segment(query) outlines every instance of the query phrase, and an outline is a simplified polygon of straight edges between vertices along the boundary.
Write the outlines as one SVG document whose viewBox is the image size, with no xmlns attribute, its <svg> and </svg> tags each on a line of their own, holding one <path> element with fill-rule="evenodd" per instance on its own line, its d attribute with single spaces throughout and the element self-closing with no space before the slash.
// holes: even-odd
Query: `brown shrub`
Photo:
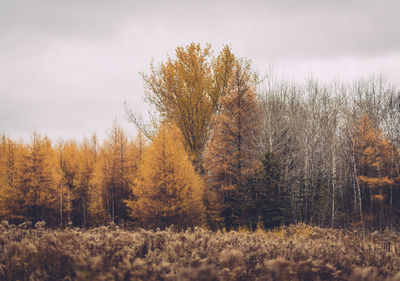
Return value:
<svg viewBox="0 0 400 281">
<path fill-rule="evenodd" d="M 360 232 L 328 229 L 302 225 L 285 227 L 278 231 L 252 233 L 248 232 L 213 232 L 199 228 L 179 232 L 169 229 L 158 231 L 143 230 L 129 231 L 118 228 L 100 227 L 84 231 L 80 229 L 51 230 L 41 227 L 33 228 L 19 227 L 5 223 L 0 223 L 0 280 L 375 280 L 400 281 L 400 255 L 400 237 L 397 233 L 386 232 L 380 233 L 376 232 L 363 236 Z"/>
</svg>

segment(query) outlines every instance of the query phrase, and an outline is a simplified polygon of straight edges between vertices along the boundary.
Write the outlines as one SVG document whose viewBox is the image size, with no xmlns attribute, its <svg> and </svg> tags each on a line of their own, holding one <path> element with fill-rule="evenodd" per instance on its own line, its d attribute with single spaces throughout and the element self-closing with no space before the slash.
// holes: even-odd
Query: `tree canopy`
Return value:
<svg viewBox="0 0 400 281">
<path fill-rule="evenodd" d="M 166 121 L 175 123 L 180 129 L 184 138 L 184 144 L 192 161 L 197 169 L 201 171 L 201 157 L 213 123 L 215 114 L 219 108 L 220 97 L 224 95 L 236 58 L 232 53 L 229 46 L 225 46 L 221 52 L 217 57 L 213 57 L 210 44 L 203 49 L 200 44 L 192 43 L 184 47 L 178 47 L 176 48 L 174 57 L 170 57 L 164 62 L 157 65 L 152 64 L 150 68 L 150 74 L 142 74 L 146 90 L 145 92 L 146 100 L 150 105 L 154 106 L 160 118 L 160 122 Z"/>
</svg>

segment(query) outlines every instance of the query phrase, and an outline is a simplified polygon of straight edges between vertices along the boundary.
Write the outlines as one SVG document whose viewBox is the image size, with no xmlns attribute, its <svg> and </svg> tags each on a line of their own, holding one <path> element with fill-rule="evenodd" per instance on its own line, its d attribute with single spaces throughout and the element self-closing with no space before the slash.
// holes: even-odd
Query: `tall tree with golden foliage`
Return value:
<svg viewBox="0 0 400 281">
<path fill-rule="evenodd" d="M 93 169 L 93 173 L 88 186 L 88 204 L 87 209 L 91 225 L 99 225 L 104 223 L 109 222 L 109 218 L 104 201 L 104 175 L 106 172 L 106 168 L 105 164 L 104 155 L 100 149 L 99 153 L 96 156 L 96 161 Z"/>
<path fill-rule="evenodd" d="M 26 219 L 35 222 L 40 220 L 44 220 L 48 223 L 54 225 L 59 222 L 58 217 L 62 207 L 62 198 L 63 194 L 61 182 L 61 173 L 57 153 L 53 147 L 49 139 L 34 132 L 32 138 L 32 142 L 26 146 L 19 146 L 16 156 L 15 169 L 15 178 L 13 198 L 17 206 L 14 211 L 15 215 L 20 215 L 22 219 Z"/>
<path fill-rule="evenodd" d="M 197 169 L 201 170 L 202 159 L 201 158 L 205 143 L 209 135 L 209 131 L 212 126 L 215 112 L 219 110 L 219 99 L 225 92 L 235 59 L 234 55 L 232 54 L 229 45 L 225 47 L 216 59 L 212 57 L 211 46 L 207 45 L 205 48 L 201 48 L 200 44 L 191 43 L 185 47 L 178 47 L 175 51 L 175 58 L 169 57 L 167 61 L 157 66 L 151 64 L 151 73 L 148 75 L 143 74 L 143 78 L 147 89 L 145 93 L 148 102 L 155 107 L 162 120 L 175 123 L 180 129 L 184 138 L 184 144 L 192 161 Z"/>
<path fill-rule="evenodd" d="M 212 137 L 207 145 L 205 157 L 205 168 L 209 189 L 207 193 L 208 199 L 208 205 L 210 220 L 215 220 L 216 214 L 223 220 L 223 224 L 228 227 L 239 224 L 242 216 L 237 208 L 244 195 L 243 189 L 248 181 L 257 171 L 261 165 L 259 154 L 257 149 L 260 130 L 260 110 L 255 91 L 256 81 L 249 62 L 245 61 L 237 61 L 235 65 L 226 90 L 226 94 L 221 99 L 221 110 L 217 118 Z"/>
<path fill-rule="evenodd" d="M 11 220 L 15 218 L 13 210 L 15 206 L 15 202 L 13 197 L 14 191 L 15 167 L 15 162 L 17 147 L 20 145 L 3 135 L 0 141 L 0 218 L 7 219 L 11 219 Z"/>
<path fill-rule="evenodd" d="M 185 227 L 203 224 L 203 205 L 202 201 L 204 188 L 202 179 L 196 172 L 183 145 L 181 132 L 176 125 L 163 124 L 158 133 L 144 153 L 132 191 L 135 199 L 126 202 L 131 209 L 133 218 L 137 220 L 142 225 L 150 227 L 165 227 L 173 224 L 179 227 Z"/>
<path fill-rule="evenodd" d="M 68 225 L 72 225 L 72 216 L 73 208 L 74 194 L 76 187 L 76 179 L 78 172 L 78 146 L 76 142 L 71 140 L 63 144 L 59 144 L 58 148 L 59 150 L 59 163 L 62 173 L 62 182 L 65 192 L 65 196 L 62 203 L 61 216 L 65 213 L 66 217 L 66 221 Z"/>
<path fill-rule="evenodd" d="M 0 144 L 0 217 L 5 217 L 7 211 L 6 204 L 6 195 L 8 192 L 9 182 L 7 172 L 7 163 L 6 159 L 7 147 L 6 143 L 7 141 L 5 136 L 3 134 Z"/>
<path fill-rule="evenodd" d="M 89 200 L 89 191 L 90 183 L 93 177 L 93 173 L 96 159 L 96 154 L 94 144 L 85 138 L 78 149 L 77 160 L 77 172 L 75 176 L 73 195 L 73 222 L 75 225 L 79 225 L 83 227 L 87 227 L 89 220 L 88 214 Z"/>
<path fill-rule="evenodd" d="M 100 201 L 105 211 L 107 220 L 120 222 L 128 217 L 126 205 L 124 201 L 130 198 L 131 192 L 131 186 L 137 166 L 138 159 L 134 158 L 139 156 L 138 149 L 135 143 L 129 142 L 122 128 L 115 122 L 108 138 L 103 145 L 98 156 L 91 188 L 91 205 L 90 211 L 98 214 L 94 216 L 103 216 L 100 207 Z"/>
<path fill-rule="evenodd" d="M 353 137 L 354 161 L 354 168 L 357 177 L 356 179 L 361 188 L 360 201 L 363 208 L 364 220 L 368 226 L 382 228 L 387 220 L 389 214 L 388 210 L 390 197 L 388 198 L 390 188 L 395 184 L 392 171 L 393 167 L 393 157 L 396 153 L 393 146 L 389 142 L 382 134 L 382 130 L 374 128 L 367 114 L 363 114 Z"/>
</svg>

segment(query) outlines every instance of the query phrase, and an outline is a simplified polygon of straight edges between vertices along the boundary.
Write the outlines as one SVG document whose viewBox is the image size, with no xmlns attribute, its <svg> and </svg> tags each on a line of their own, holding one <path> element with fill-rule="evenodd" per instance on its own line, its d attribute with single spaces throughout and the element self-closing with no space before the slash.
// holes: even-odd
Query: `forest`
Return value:
<svg viewBox="0 0 400 281">
<path fill-rule="evenodd" d="M 177 47 L 173 56 L 158 64 L 152 63 L 148 72 L 141 73 L 145 87 L 145 100 L 151 109 L 150 123 L 144 123 L 132 107 L 126 104 L 126 114 L 138 131 L 137 136 L 131 136 L 115 122 L 107 138 L 102 142 L 95 136 L 78 142 L 72 139 L 55 143 L 34 130 L 29 143 L 15 140 L 3 135 L 0 141 L 0 219 L 17 224 L 28 221 L 34 224 L 41 221 L 54 228 L 77 227 L 85 228 L 113 224 L 151 229 L 164 229 L 172 225 L 180 229 L 199 226 L 213 230 L 223 229 L 228 230 L 266 228 L 302 223 L 323 227 L 375 230 L 398 230 L 400 225 L 400 90 L 382 76 L 374 76 L 354 81 L 323 83 L 311 77 L 304 82 L 290 81 L 280 78 L 272 72 L 262 75 L 253 69 L 251 61 L 234 55 L 230 46 L 225 46 L 216 54 L 209 45 L 203 47 L 195 42 L 185 46 Z"/>
</svg>

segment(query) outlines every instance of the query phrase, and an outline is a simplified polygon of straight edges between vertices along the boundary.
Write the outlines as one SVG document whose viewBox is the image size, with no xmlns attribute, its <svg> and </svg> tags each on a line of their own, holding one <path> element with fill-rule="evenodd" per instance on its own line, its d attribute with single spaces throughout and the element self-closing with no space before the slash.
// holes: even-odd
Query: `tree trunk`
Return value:
<svg viewBox="0 0 400 281">
<path fill-rule="evenodd" d="M 363 214 L 362 207 L 362 202 L 360 186 L 359 181 L 357 175 L 357 170 L 355 152 L 355 146 L 353 142 L 353 167 L 354 177 L 356 184 L 358 193 L 359 201 L 359 207 L 360 217 L 362 224 L 363 236 L 365 231 L 365 230 Z"/>
<path fill-rule="evenodd" d="M 63 193 L 61 190 L 60 195 L 61 193 L 60 198 L 61 196 L 60 201 L 60 227 L 62 230 L 63 226 Z"/>
<path fill-rule="evenodd" d="M 335 200 L 336 182 L 336 160 L 335 143 L 333 146 L 332 169 L 332 191 L 331 216 L 331 225 L 332 229 L 334 227 L 335 215 Z"/>
</svg>

